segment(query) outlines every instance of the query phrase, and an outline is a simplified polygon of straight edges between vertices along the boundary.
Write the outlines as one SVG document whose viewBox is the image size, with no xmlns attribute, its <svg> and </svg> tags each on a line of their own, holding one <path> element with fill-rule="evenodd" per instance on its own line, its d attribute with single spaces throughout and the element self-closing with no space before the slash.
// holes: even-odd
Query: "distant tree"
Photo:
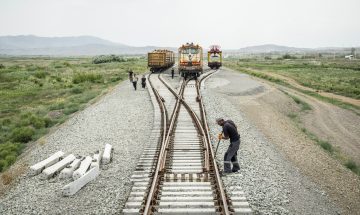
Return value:
<svg viewBox="0 0 360 215">
<path fill-rule="evenodd" d="M 266 60 L 270 60 L 273 59 L 269 56 L 265 56 L 264 60 L 265 59 Z"/>
<path fill-rule="evenodd" d="M 282 58 L 285 59 L 297 59 L 297 57 L 295 56 L 293 56 L 287 53 L 288 54 L 283 55 Z"/>
<path fill-rule="evenodd" d="M 356 50 L 353 46 L 351 49 L 351 55 L 355 56 L 353 57 L 356 58 Z"/>
<path fill-rule="evenodd" d="M 353 46 L 351 49 L 351 54 L 354 55 L 355 55 L 355 52 L 356 50 Z"/>
</svg>

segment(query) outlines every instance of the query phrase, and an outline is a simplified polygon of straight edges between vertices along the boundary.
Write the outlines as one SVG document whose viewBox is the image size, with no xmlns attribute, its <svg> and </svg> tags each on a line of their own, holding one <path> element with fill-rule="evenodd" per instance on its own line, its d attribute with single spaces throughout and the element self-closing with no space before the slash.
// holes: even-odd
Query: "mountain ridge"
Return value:
<svg viewBox="0 0 360 215">
<path fill-rule="evenodd" d="M 53 37 L 41 37 L 33 35 L 19 35 L 15 36 L 0 36 L 0 54 L 5 55 L 40 55 L 63 56 L 70 56 L 87 55 L 89 56 L 105 54 L 145 54 L 155 49 L 169 49 L 176 52 L 178 48 L 172 47 L 159 47 L 150 45 L 137 47 L 114 42 L 97 37 L 85 35 L 79 36 Z M 280 45 L 272 44 L 265 44 L 261 45 L 249 46 L 237 49 L 224 49 L 223 52 L 234 53 L 262 53 L 279 52 L 284 53 L 301 52 L 334 51 L 347 50 L 351 48 L 340 47 L 308 48 L 300 48 Z"/>
</svg>

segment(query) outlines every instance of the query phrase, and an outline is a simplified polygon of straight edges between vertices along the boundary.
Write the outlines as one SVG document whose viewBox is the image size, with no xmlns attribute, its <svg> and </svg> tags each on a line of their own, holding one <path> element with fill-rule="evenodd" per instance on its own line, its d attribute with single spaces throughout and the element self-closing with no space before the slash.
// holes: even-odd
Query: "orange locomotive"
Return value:
<svg viewBox="0 0 360 215">
<path fill-rule="evenodd" d="M 194 45 L 193 43 L 187 43 L 183 45 L 178 49 L 179 53 L 178 57 L 179 59 L 178 67 L 182 77 L 186 77 L 191 76 L 198 77 L 203 70 L 203 51 L 202 47 L 198 45 Z"/>
</svg>

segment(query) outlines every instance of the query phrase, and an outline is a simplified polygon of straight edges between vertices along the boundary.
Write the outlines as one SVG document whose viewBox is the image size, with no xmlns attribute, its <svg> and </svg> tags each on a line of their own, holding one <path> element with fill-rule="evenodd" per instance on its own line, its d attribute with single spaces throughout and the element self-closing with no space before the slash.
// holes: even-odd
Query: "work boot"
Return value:
<svg viewBox="0 0 360 215">
<path fill-rule="evenodd" d="M 221 177 L 225 177 L 231 174 L 233 172 L 228 172 L 220 171 L 220 175 Z"/>
<path fill-rule="evenodd" d="M 234 169 L 233 168 L 232 173 L 239 173 L 240 170 Z"/>
</svg>

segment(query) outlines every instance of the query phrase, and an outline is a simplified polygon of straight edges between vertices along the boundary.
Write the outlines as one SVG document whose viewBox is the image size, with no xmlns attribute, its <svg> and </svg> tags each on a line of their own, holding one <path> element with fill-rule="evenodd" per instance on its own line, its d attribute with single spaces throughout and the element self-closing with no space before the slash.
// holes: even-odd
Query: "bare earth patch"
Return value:
<svg viewBox="0 0 360 215">
<path fill-rule="evenodd" d="M 299 169 L 301 173 L 308 177 L 324 190 L 336 204 L 344 210 L 346 214 L 357 214 L 360 210 L 360 178 L 344 166 L 311 140 L 301 130 L 288 116 L 289 113 L 299 112 L 299 108 L 293 100 L 278 89 L 277 86 L 262 80 L 250 77 L 244 74 L 240 74 L 226 69 L 216 75 L 211 79 L 228 79 L 230 83 L 219 88 L 215 85 L 216 90 L 221 93 L 234 105 L 240 109 L 248 119 L 250 119 L 265 136 L 286 158 L 289 161 Z M 283 87 L 280 89 L 296 94 L 296 96 L 310 104 L 313 109 L 301 115 L 305 128 L 328 141 L 338 148 L 345 154 L 350 157 L 355 159 L 359 159 L 360 151 L 360 131 L 357 125 L 360 124 L 360 117 L 350 111 L 339 108 L 333 105 L 321 102 L 313 98 Z M 254 88 L 258 88 L 262 86 L 266 89 L 255 93 L 244 93 L 247 92 L 254 92 Z"/>
</svg>

